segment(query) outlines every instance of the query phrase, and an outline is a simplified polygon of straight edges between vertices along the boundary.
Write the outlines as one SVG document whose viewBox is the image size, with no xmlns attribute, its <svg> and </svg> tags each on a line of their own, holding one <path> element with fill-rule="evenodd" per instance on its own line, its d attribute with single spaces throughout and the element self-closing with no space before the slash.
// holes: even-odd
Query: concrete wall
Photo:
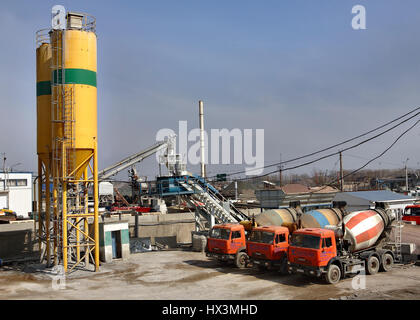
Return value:
<svg viewBox="0 0 420 320">
<path fill-rule="evenodd" d="M 194 213 L 170 213 L 172 214 L 150 215 L 139 216 L 138 219 L 139 226 L 138 233 L 138 238 L 152 238 L 152 242 L 153 244 L 155 239 L 160 243 L 165 244 L 165 238 L 172 243 L 175 238 L 177 243 L 192 243 L 191 232 L 195 230 L 195 218 Z M 128 220 L 129 226 L 130 238 L 135 237 L 135 216 L 123 215 L 121 220 Z M 118 217 L 114 217 L 110 218 L 105 218 L 105 221 L 115 221 L 119 219 Z"/>
<path fill-rule="evenodd" d="M 31 222 L 27 222 L 15 224 L 0 224 L 0 259 L 7 260 L 14 259 L 27 258 L 34 257 L 38 255 L 38 244 L 35 237 L 34 230 L 34 225 L 33 221 Z"/>
</svg>

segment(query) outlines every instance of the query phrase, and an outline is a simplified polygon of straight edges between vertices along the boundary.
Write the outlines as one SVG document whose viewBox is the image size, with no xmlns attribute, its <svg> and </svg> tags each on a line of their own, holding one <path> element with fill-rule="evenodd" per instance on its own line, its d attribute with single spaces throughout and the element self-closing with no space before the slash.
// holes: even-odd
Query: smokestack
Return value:
<svg viewBox="0 0 420 320">
<path fill-rule="evenodd" d="M 205 153 L 204 146 L 204 118 L 203 105 L 203 101 L 201 100 L 199 100 L 199 114 L 200 134 L 200 140 L 201 160 L 201 175 L 204 179 L 206 176 L 205 164 L 205 160 L 204 151 Z"/>
</svg>

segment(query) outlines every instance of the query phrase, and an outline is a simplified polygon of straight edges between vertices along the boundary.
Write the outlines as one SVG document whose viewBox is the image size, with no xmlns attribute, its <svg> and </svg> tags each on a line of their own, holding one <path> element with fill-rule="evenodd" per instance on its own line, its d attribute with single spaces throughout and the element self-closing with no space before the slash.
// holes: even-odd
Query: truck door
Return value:
<svg viewBox="0 0 420 320">
<path fill-rule="evenodd" d="M 243 241 L 242 236 L 240 231 L 233 231 L 231 235 L 231 244 L 230 248 L 232 252 L 232 253 L 236 253 L 237 250 L 242 247 L 245 246 L 245 242 L 244 244 Z"/>
<path fill-rule="evenodd" d="M 324 266 L 327 265 L 329 260 L 336 255 L 335 248 L 333 245 L 333 242 L 331 237 L 327 237 L 322 239 L 322 247 L 320 257 L 320 266 Z"/>
<path fill-rule="evenodd" d="M 287 249 L 286 234 L 284 233 L 279 233 L 281 234 L 277 234 L 275 238 L 274 250 L 273 255 L 274 253 L 274 259 L 280 259 L 286 250 Z"/>
</svg>

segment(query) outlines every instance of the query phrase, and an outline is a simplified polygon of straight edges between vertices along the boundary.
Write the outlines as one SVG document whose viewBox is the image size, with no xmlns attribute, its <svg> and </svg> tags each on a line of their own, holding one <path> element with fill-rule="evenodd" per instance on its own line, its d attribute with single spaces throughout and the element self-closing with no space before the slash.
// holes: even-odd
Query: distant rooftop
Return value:
<svg viewBox="0 0 420 320">
<path fill-rule="evenodd" d="M 304 185 L 300 184 L 287 184 L 279 188 L 286 194 L 291 194 L 302 193 L 306 193 L 310 191 L 310 188 Z"/>
<path fill-rule="evenodd" d="M 387 190 L 378 190 L 376 191 L 367 191 L 349 192 L 345 192 L 345 194 L 347 194 L 373 202 L 388 201 L 409 200 L 415 200 L 415 198 L 404 195 Z"/>
</svg>

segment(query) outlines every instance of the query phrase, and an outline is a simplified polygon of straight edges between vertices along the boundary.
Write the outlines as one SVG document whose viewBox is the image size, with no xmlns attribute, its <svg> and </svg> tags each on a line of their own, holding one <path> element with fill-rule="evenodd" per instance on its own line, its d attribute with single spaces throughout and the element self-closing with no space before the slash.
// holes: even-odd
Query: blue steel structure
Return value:
<svg viewBox="0 0 420 320">
<path fill-rule="evenodd" d="M 181 195 L 190 195 L 195 193 L 188 190 L 179 183 L 182 182 L 189 182 L 198 183 L 204 190 L 208 190 L 217 195 L 219 194 L 219 191 L 210 184 L 205 181 L 202 177 L 195 175 L 185 175 L 181 176 L 162 176 L 157 178 L 156 183 L 156 191 L 152 193 L 161 197 Z"/>
<path fill-rule="evenodd" d="M 245 220 L 249 220 L 249 217 L 236 208 L 229 200 L 224 198 L 217 189 L 200 176 L 194 175 L 180 175 L 178 176 L 162 176 L 157 178 L 156 183 L 156 188 L 148 190 L 150 195 L 157 196 L 161 198 L 173 196 L 181 196 L 186 197 L 187 201 L 196 208 L 196 212 L 198 212 L 208 219 L 211 227 L 213 224 L 215 219 L 217 223 L 238 222 Z"/>
</svg>

